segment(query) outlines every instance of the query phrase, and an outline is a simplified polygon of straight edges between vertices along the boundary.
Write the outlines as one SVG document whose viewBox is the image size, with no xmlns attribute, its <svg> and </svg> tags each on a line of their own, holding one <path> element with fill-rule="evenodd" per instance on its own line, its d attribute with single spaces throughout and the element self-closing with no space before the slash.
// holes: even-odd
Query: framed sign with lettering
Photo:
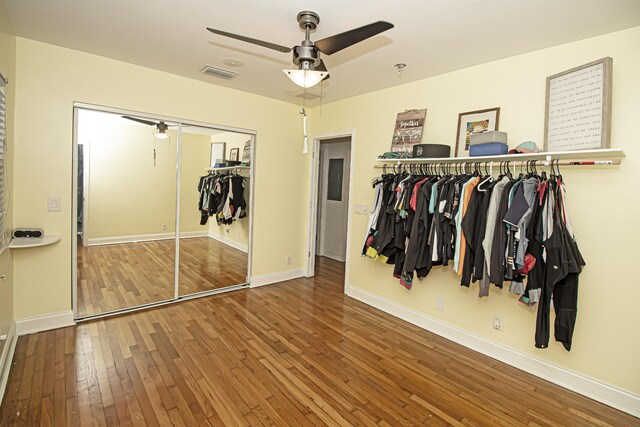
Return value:
<svg viewBox="0 0 640 427">
<path fill-rule="evenodd" d="M 609 148 L 610 142 L 611 120 L 611 102 L 612 58 L 606 57 L 548 77 L 546 81 L 546 102 L 544 151 L 568 151 L 592 149 Z"/>
<path fill-rule="evenodd" d="M 391 152 L 405 154 L 411 154 L 413 150 L 413 145 L 420 143 L 427 110 L 423 109 L 419 110 L 413 109 L 398 114 L 396 121 L 391 148 Z"/>
</svg>

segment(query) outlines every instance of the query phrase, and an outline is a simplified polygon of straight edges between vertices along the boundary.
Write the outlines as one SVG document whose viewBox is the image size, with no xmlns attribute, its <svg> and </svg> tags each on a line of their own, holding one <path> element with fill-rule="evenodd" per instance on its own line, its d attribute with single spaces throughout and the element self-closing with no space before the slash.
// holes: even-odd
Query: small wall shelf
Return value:
<svg viewBox="0 0 640 427">
<path fill-rule="evenodd" d="M 578 161 L 581 160 L 611 160 L 615 162 L 611 164 L 619 164 L 621 159 L 625 157 L 624 149 L 619 148 L 610 148 L 606 149 L 599 149 L 570 151 L 530 153 L 487 156 L 448 158 L 418 158 L 396 159 L 375 159 L 379 164 L 401 164 L 424 163 L 457 163 L 480 162 L 496 162 L 538 160 L 545 161 L 570 159 Z"/>
<path fill-rule="evenodd" d="M 50 236 L 44 236 L 41 238 L 13 238 L 8 246 L 11 249 L 15 249 L 36 247 L 45 246 L 57 243 L 61 240 L 60 236 Z"/>
</svg>

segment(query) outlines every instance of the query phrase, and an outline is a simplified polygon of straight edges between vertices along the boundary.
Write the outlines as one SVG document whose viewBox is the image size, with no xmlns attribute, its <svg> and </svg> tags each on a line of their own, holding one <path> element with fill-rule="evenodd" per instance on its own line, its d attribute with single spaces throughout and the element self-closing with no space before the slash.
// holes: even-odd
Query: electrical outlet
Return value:
<svg viewBox="0 0 640 427">
<path fill-rule="evenodd" d="M 286 265 L 291 265 L 292 263 L 292 255 L 291 257 L 290 255 L 286 257 Z"/>
<path fill-rule="evenodd" d="M 493 328 L 497 330 L 502 331 L 504 326 L 504 320 L 503 316 L 495 314 L 494 313 L 493 322 Z"/>
<path fill-rule="evenodd" d="M 368 211 L 368 206 L 366 205 L 361 205 L 361 211 L 362 215 L 367 215 L 369 210 Z"/>
<path fill-rule="evenodd" d="M 354 206 L 354 213 L 357 214 L 362 214 L 362 205 L 356 204 Z"/>
<path fill-rule="evenodd" d="M 227 227 L 225 230 L 225 231 L 228 235 L 230 233 L 230 229 Z"/>
<path fill-rule="evenodd" d="M 440 297 L 436 297 L 436 309 L 440 311 L 444 311 L 445 307 L 445 302 L 443 297 L 439 296 Z"/>
<path fill-rule="evenodd" d="M 167 230 L 168 227 L 167 224 L 163 224 L 165 223 L 161 224 L 161 229 L 163 230 Z"/>
</svg>

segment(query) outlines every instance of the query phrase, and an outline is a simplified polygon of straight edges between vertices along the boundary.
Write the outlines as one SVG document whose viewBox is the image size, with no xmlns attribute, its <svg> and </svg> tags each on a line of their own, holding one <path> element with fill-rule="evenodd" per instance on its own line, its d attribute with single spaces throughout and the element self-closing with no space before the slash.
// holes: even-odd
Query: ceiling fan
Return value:
<svg viewBox="0 0 640 427">
<path fill-rule="evenodd" d="M 329 78 L 328 70 L 320 57 L 320 53 L 330 55 L 394 27 L 390 22 L 379 21 L 313 42 L 310 39 L 310 32 L 316 28 L 320 21 L 318 13 L 310 11 L 303 11 L 297 14 L 297 20 L 301 29 L 305 31 L 305 38 L 300 45 L 291 48 L 268 42 L 211 28 L 207 27 L 208 32 L 254 44 L 285 53 L 293 52 L 293 63 L 299 68 L 292 70 L 282 70 L 295 83 L 305 88 L 313 86 L 323 80 Z"/>
<path fill-rule="evenodd" d="M 170 126 L 163 121 L 156 122 L 152 121 L 124 115 L 120 117 L 130 120 L 145 124 L 150 126 L 154 126 L 157 128 L 157 132 L 154 133 L 154 137 L 161 139 L 165 139 L 169 137 L 167 131 Z"/>
</svg>

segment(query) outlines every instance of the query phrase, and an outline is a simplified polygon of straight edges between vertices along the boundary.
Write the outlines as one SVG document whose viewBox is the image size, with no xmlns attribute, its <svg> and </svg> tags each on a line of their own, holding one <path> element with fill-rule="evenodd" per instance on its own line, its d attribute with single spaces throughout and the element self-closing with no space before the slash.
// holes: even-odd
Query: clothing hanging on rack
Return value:
<svg viewBox="0 0 640 427">
<path fill-rule="evenodd" d="M 372 181 L 376 194 L 361 255 L 394 265 L 393 274 L 405 288 L 412 289 L 414 276 L 422 281 L 436 264 L 446 266 L 453 260 L 453 270 L 460 278 L 460 285 L 468 287 L 474 282 L 479 282 L 479 297 L 489 296 L 490 283 L 500 288 L 508 281 L 510 292 L 520 295 L 519 301 L 527 306 L 538 308 L 535 339 L 535 345 L 541 348 L 548 347 L 550 328 L 549 321 L 551 300 L 556 313 L 555 338 L 569 351 L 576 318 L 578 277 L 585 264 L 577 246 L 569 220 L 566 204 L 566 192 L 561 175 L 552 173 L 548 180 L 544 171 L 540 177 L 534 169 L 513 178 L 508 168 L 496 179 L 477 170 L 458 171 L 454 174 L 431 166 L 424 171 L 420 165 L 413 165 L 407 169 L 386 173 Z"/>
<path fill-rule="evenodd" d="M 198 209 L 201 215 L 200 224 L 203 225 L 207 224 L 209 217 L 215 217 L 218 227 L 224 224 L 228 225 L 239 219 L 246 217 L 246 202 L 244 198 L 244 183 L 246 178 L 234 171 L 220 171 L 212 170 L 206 175 L 200 177 L 197 188 L 200 194 Z"/>
</svg>

